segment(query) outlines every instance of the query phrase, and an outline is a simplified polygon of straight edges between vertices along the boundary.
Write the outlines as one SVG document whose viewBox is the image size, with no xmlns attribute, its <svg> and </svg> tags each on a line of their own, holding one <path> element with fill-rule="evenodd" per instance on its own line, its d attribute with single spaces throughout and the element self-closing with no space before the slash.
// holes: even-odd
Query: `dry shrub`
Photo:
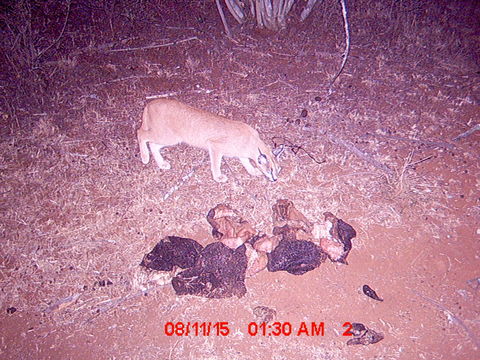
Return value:
<svg viewBox="0 0 480 360">
<path fill-rule="evenodd" d="M 0 19 L 0 25 L 2 32 L 2 39 L 0 49 L 3 65 L 1 69 L 5 75 L 3 79 L 7 83 L 4 89 L 3 99 L 8 105 L 10 118 L 18 120 L 18 116 L 14 108 L 32 108 L 36 111 L 40 111 L 49 103 L 52 83 L 59 69 L 57 65 L 51 66 L 46 66 L 52 56 L 56 58 L 61 38 L 64 33 L 68 18 L 70 3 L 47 1 L 21 0 L 4 2 Z"/>
</svg>

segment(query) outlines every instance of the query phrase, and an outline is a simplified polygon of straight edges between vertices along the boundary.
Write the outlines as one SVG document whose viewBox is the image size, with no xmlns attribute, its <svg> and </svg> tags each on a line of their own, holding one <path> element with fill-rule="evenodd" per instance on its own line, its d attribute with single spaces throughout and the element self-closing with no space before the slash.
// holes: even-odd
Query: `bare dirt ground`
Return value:
<svg viewBox="0 0 480 360">
<path fill-rule="evenodd" d="M 339 4 L 331 0 L 319 5 L 303 24 L 295 20 L 300 9 L 294 8 L 287 29 L 274 34 L 249 25 L 233 27 L 235 40 L 227 40 L 213 1 L 72 2 L 66 23 L 67 4 L 23 1 L 2 4 L 2 28 L 0 164 L 0 235 L 0 358 L 10 359 L 475 359 L 480 355 L 480 198 L 479 131 L 455 141 L 451 140 L 480 122 L 480 5 L 474 1 L 398 2 L 386 3 L 367 0 L 349 3 L 352 47 L 347 66 L 330 93 L 327 85 L 339 67 L 344 44 L 343 26 Z M 352 225 L 358 231 L 346 266 L 328 262 L 302 276 L 264 271 L 245 281 L 248 291 L 245 297 L 213 300 L 190 296 L 177 297 L 170 285 L 153 288 L 145 294 L 139 293 L 137 279 L 141 258 L 165 235 L 189 236 L 204 244 L 212 241 L 205 215 L 215 204 L 226 203 L 236 209 L 261 232 L 271 233 L 272 204 L 282 198 L 289 199 L 313 222 L 328 210 Z M 278 136 L 297 146 L 283 153 L 279 181 L 250 177 L 236 159 L 227 159 L 222 168 L 230 180 L 222 185 L 213 181 L 205 152 L 182 145 L 164 150 L 174 169 L 166 171 L 141 163 L 135 133 L 147 96 L 168 94 L 191 105 L 246 122 L 256 128 L 269 145 Z M 255 320 L 252 309 L 260 304 L 276 310 L 276 322 L 292 325 L 292 334 L 248 334 L 248 324 Z M 228 336 L 197 334 L 166 336 L 164 324 L 228 322 Z M 344 322 L 360 322 L 386 336 L 376 345 L 346 346 Z M 325 336 L 296 334 L 301 325 L 324 322 Z M 360 288 L 368 283 L 385 300 L 380 303 L 365 296 Z M 351 151 L 355 147 L 390 170 L 378 168 Z"/>
</svg>

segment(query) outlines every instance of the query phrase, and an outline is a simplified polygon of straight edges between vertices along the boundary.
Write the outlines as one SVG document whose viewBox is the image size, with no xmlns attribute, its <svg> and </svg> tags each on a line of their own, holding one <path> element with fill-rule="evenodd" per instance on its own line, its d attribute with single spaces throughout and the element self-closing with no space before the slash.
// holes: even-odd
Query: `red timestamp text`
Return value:
<svg viewBox="0 0 480 360">
<path fill-rule="evenodd" d="M 250 322 L 247 327 L 247 333 L 251 336 L 321 336 L 325 336 L 325 331 L 326 327 L 324 322 L 302 322 L 294 327 L 291 322 L 287 322 L 260 323 L 254 322 Z M 228 336 L 231 332 L 228 322 L 180 322 L 166 322 L 164 326 L 164 335 L 169 336 Z M 342 326 L 344 329 L 342 336 L 351 336 L 355 335 L 351 331 L 353 327 L 351 322 L 344 322 Z"/>
<path fill-rule="evenodd" d="M 164 326 L 164 331 L 165 335 L 170 336 L 213 336 L 227 336 L 230 334 L 230 330 L 228 322 L 186 322 L 188 323 L 180 322 L 166 322 Z"/>
<path fill-rule="evenodd" d="M 315 323 L 317 322 L 301 322 L 298 327 L 294 328 L 290 322 L 274 322 L 270 324 L 266 323 L 262 323 L 250 322 L 248 325 L 248 334 L 251 336 L 319 336 L 325 336 L 325 323 L 323 322 Z"/>
</svg>

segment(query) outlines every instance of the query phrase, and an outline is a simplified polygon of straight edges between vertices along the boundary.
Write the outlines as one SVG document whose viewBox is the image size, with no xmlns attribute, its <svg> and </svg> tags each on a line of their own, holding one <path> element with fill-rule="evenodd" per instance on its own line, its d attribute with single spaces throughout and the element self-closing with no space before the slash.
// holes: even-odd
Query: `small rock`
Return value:
<svg viewBox="0 0 480 360">
<path fill-rule="evenodd" d="M 276 312 L 275 310 L 265 306 L 257 306 L 253 309 L 253 313 L 255 317 L 256 322 L 263 323 L 263 322 L 267 323 L 274 320 L 276 316 Z"/>
<path fill-rule="evenodd" d="M 7 313 L 8 314 L 12 314 L 16 312 L 18 310 L 14 307 L 10 307 L 6 309 Z"/>
</svg>

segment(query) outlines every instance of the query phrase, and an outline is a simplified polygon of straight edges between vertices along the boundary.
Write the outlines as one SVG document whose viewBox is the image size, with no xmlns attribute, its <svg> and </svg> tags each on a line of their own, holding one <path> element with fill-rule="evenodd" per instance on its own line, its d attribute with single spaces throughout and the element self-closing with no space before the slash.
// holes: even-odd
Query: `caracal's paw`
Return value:
<svg viewBox="0 0 480 360">
<path fill-rule="evenodd" d="M 227 182 L 228 178 L 228 177 L 222 174 L 221 175 L 215 176 L 214 175 L 214 180 L 219 183 L 223 183 Z"/>
<path fill-rule="evenodd" d="M 171 169 L 171 166 L 169 162 L 168 161 L 165 161 L 157 163 L 159 168 L 164 170 L 168 170 Z"/>
</svg>

